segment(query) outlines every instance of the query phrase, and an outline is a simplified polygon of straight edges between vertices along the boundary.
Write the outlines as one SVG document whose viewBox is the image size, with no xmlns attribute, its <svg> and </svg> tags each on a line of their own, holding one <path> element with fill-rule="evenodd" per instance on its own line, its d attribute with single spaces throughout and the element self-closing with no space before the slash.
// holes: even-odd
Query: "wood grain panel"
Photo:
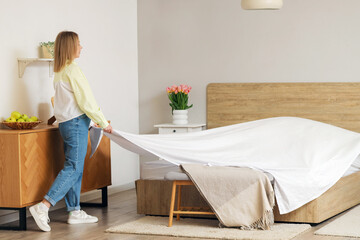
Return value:
<svg viewBox="0 0 360 240">
<path fill-rule="evenodd" d="M 11 135 L 1 134 L 0 137 L 0 207 L 16 207 L 20 205 L 20 186 L 19 155 L 19 148 L 18 150 L 19 142 L 18 135 Z"/>
<path fill-rule="evenodd" d="M 151 182 L 139 180 L 135 182 L 136 184 L 137 191 L 139 191 L 146 195 L 143 196 L 148 196 L 148 198 L 144 198 L 143 197 L 144 201 L 138 201 L 138 209 L 146 213 L 150 208 L 154 215 L 167 215 L 169 214 L 171 194 L 172 185 L 172 181 L 154 180 Z"/>
<path fill-rule="evenodd" d="M 90 139 L 88 139 L 88 145 L 87 154 L 85 159 L 84 172 L 82 182 L 82 192 L 86 192 L 91 190 L 100 188 L 111 185 L 111 161 L 110 140 L 108 137 L 104 136 L 103 137 L 100 144 L 97 150 L 94 154 L 92 158 L 90 158 L 91 150 L 91 146 Z"/>
<path fill-rule="evenodd" d="M 360 83 L 214 83 L 207 86 L 207 129 L 271 117 L 288 116 L 302 117 L 327 123 L 354 131 L 360 132 Z"/>
<path fill-rule="evenodd" d="M 319 223 L 356 205 L 359 203 L 360 189 L 360 172 L 358 172 L 342 178 L 333 186 L 325 193 L 316 199 L 308 203 L 297 210 L 284 215 L 280 215 L 277 206 L 275 207 L 274 212 L 275 219 L 278 221 L 283 221 L 315 223 Z"/>
<path fill-rule="evenodd" d="M 63 153 L 62 142 L 60 141 L 58 132 L 51 131 L 53 132 L 41 132 L 34 134 L 29 133 L 20 135 L 20 142 L 21 172 L 21 185 L 22 205 L 32 205 L 34 202 L 41 201 L 49 189 L 56 176 L 54 171 L 56 163 L 63 161 L 61 157 Z"/>
<path fill-rule="evenodd" d="M 166 180 L 140 180 L 142 179 L 136 181 L 137 203 L 137 213 L 142 214 L 159 215 L 164 216 L 169 215 L 171 197 L 172 185 L 172 181 Z M 182 193 L 181 206 L 202 207 L 210 207 L 203 198 L 198 191 L 195 186 L 183 186 L 181 191 Z M 199 215 L 188 215 L 190 216 L 199 217 Z M 177 203 L 177 197 L 175 201 L 175 207 Z"/>
</svg>

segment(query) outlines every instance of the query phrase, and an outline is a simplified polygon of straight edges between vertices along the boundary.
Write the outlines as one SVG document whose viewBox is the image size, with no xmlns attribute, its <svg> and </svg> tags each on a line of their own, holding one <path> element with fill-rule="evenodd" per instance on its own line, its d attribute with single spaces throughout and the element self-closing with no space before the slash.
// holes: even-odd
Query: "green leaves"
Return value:
<svg viewBox="0 0 360 240">
<path fill-rule="evenodd" d="M 188 104 L 188 94 L 182 92 L 178 92 L 178 93 L 173 92 L 168 94 L 168 97 L 171 103 L 168 104 L 172 107 L 172 111 L 175 110 L 185 110 L 190 108 L 194 105 L 192 103 L 189 107 Z"/>
<path fill-rule="evenodd" d="M 50 41 L 46 42 L 40 42 L 40 46 L 54 46 L 54 42 L 53 41 Z"/>
</svg>

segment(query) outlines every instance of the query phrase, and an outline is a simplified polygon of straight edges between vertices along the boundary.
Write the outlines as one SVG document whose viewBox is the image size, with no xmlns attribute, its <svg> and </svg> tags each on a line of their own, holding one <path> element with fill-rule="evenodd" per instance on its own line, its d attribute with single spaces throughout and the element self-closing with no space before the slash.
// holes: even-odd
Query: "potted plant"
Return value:
<svg viewBox="0 0 360 240">
<path fill-rule="evenodd" d="M 54 58 L 54 43 L 53 41 L 49 41 L 47 42 L 40 42 L 40 46 L 41 58 Z"/>
<path fill-rule="evenodd" d="M 170 102 L 169 105 L 171 106 L 172 110 L 173 120 L 173 124 L 187 124 L 188 122 L 188 115 L 187 117 L 188 110 L 186 110 L 190 108 L 194 105 L 192 103 L 189 107 L 188 102 L 188 95 L 191 89 L 192 89 L 191 86 L 183 85 L 175 85 L 166 88 Z"/>
</svg>

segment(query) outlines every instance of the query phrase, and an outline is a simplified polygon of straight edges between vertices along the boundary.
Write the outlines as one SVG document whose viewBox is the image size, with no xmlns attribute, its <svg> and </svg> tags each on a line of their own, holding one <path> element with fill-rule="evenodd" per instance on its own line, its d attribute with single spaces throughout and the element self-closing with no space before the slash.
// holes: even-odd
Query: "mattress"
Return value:
<svg viewBox="0 0 360 240">
<path fill-rule="evenodd" d="M 144 180 L 163 180 L 165 175 L 169 172 L 177 172 L 182 173 L 182 171 L 179 166 L 176 165 L 162 159 L 161 159 L 153 161 L 145 162 L 140 165 L 140 178 Z M 348 169 L 344 174 L 343 177 L 347 176 L 356 172 L 360 171 L 360 156 L 358 156 L 354 162 Z M 265 173 L 268 177 L 271 182 L 273 178 L 270 174 L 266 173 Z"/>
<path fill-rule="evenodd" d="M 169 172 L 178 172 L 182 173 L 180 167 L 176 165 L 161 159 L 155 161 L 143 162 L 140 166 L 140 178 L 144 180 L 163 180 L 165 175 Z"/>
</svg>

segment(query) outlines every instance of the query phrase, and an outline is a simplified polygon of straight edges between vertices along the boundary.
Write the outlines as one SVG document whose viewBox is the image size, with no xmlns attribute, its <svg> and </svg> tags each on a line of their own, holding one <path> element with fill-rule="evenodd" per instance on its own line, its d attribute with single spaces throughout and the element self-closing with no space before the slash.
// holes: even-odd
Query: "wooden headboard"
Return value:
<svg viewBox="0 0 360 240">
<path fill-rule="evenodd" d="M 311 83 L 212 83 L 207 86 L 207 129 L 228 125 L 260 119 L 272 117 L 285 116 L 292 116 L 305 118 L 320 121 L 354 131 L 360 132 L 360 83 L 356 82 L 330 83 L 313 82 Z"/>
</svg>

